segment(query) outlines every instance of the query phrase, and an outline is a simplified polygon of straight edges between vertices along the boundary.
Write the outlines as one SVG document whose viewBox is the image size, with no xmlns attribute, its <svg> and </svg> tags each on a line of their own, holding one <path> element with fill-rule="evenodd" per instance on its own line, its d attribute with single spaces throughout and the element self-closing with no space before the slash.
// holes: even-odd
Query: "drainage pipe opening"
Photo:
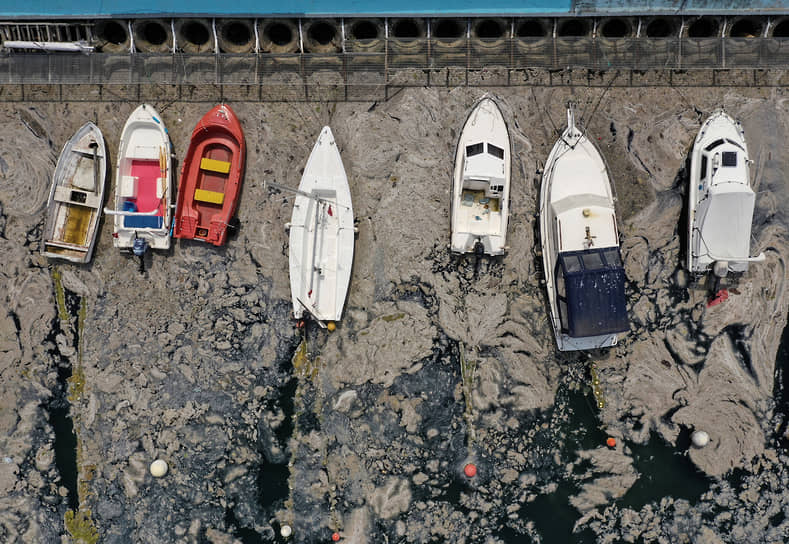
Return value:
<svg viewBox="0 0 789 544">
<path fill-rule="evenodd" d="M 188 53 L 203 53 L 211 51 L 213 48 L 212 31 L 207 21 L 203 20 L 187 20 L 182 19 L 177 21 L 175 25 L 176 39 L 179 48 Z"/>
<path fill-rule="evenodd" d="M 156 20 L 138 20 L 133 23 L 133 28 L 135 43 L 138 49 L 143 52 L 160 53 L 168 52 L 172 45 L 172 34 L 170 25 L 168 21 L 154 19 Z"/>
<path fill-rule="evenodd" d="M 254 30 L 252 21 L 239 19 L 225 19 L 218 21 L 217 27 L 217 40 L 220 50 L 229 53 L 247 53 L 252 51 L 255 46 Z"/>
</svg>

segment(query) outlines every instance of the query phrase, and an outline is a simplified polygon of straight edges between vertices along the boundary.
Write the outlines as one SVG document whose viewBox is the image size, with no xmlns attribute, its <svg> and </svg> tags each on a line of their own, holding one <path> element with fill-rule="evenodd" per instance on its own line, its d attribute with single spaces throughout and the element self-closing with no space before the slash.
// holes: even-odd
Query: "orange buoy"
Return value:
<svg viewBox="0 0 789 544">
<path fill-rule="evenodd" d="M 467 477 L 471 478 L 477 475 L 477 468 L 473 463 L 469 463 L 465 465 L 464 469 L 464 473 Z"/>
<path fill-rule="evenodd" d="M 612 437 L 608 437 L 606 441 L 607 446 L 611 448 L 615 447 L 616 445 L 616 439 Z"/>
<path fill-rule="evenodd" d="M 338 532 L 334 532 L 332 535 L 332 541 L 337 542 L 341 539 L 340 535 Z"/>
</svg>

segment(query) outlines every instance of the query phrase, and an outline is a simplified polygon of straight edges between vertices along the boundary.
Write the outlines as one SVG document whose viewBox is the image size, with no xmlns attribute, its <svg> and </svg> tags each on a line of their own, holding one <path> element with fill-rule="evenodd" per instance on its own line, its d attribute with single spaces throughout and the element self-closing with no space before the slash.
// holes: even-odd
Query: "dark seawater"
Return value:
<svg viewBox="0 0 789 544">
<path fill-rule="evenodd" d="M 67 499 L 68 508 L 75 511 L 79 508 L 78 485 L 77 452 L 77 441 L 70 412 L 70 403 L 68 399 L 68 380 L 72 374 L 72 366 L 68 358 L 61 355 L 55 340 L 58 334 L 64 333 L 68 337 L 68 333 L 63 331 L 60 319 L 57 314 L 53 320 L 51 331 L 47 338 L 54 347 L 50 352 L 57 368 L 57 385 L 52 397 L 45 407 L 49 415 L 49 421 L 55 433 L 54 448 L 56 467 L 60 476 L 60 483 L 68 490 Z M 81 299 L 76 294 L 64 289 L 66 309 L 72 321 L 76 329 Z M 79 353 L 79 335 L 75 332 L 73 346 Z"/>
</svg>

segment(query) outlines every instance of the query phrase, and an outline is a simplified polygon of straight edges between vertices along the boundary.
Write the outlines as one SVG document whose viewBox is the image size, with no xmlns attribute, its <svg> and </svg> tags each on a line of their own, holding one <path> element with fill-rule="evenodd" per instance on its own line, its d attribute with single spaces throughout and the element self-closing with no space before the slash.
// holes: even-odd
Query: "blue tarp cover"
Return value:
<svg viewBox="0 0 789 544">
<path fill-rule="evenodd" d="M 566 325 L 570 337 L 583 337 L 629 331 L 624 288 L 625 275 L 618 246 L 561 253 L 559 257 L 559 265 L 564 278 L 567 314 Z"/>
</svg>

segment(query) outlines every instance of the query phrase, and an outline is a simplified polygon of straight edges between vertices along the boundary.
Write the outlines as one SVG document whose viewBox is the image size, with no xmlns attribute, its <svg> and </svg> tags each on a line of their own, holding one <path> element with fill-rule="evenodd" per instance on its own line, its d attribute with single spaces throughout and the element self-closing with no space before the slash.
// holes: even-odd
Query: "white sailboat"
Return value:
<svg viewBox="0 0 789 544">
<path fill-rule="evenodd" d="M 575 125 L 573 109 L 568 109 L 568 127 L 554 146 L 547 161 L 542 178 L 540 208 L 541 243 L 551 322 L 560 352 L 614 346 L 622 332 L 629 330 L 624 289 L 625 276 L 620 253 L 612 189 L 607 167 L 597 148 Z"/>
<path fill-rule="evenodd" d="M 48 214 L 44 232 L 43 255 L 79 263 L 90 262 L 94 248 L 103 204 L 107 166 L 107 154 L 103 135 L 96 125 L 90 122 L 83 125 L 65 145 L 59 157 L 53 176 L 53 180 L 48 202 Z"/>
<path fill-rule="evenodd" d="M 152 106 L 144 104 L 133 111 L 123 129 L 119 147 L 116 171 L 115 205 L 114 209 L 105 208 L 105 213 L 114 216 L 114 247 L 132 250 L 135 255 L 142 257 L 148 248 L 169 250 L 172 219 L 172 174 L 169 136 L 160 116 Z"/>
<path fill-rule="evenodd" d="M 350 280 L 353 258 L 355 230 L 351 197 L 347 177 L 330 127 L 324 127 L 309 157 L 296 195 L 292 217 L 289 227 L 289 266 L 294 318 L 301 319 L 305 312 L 311 315 L 319 322 L 333 328 L 333 323 L 341 318 Z"/>
<path fill-rule="evenodd" d="M 511 169 L 511 145 L 506 123 L 499 108 L 491 98 L 483 97 L 468 115 L 457 144 L 453 184 L 451 228 L 451 251 L 459 253 L 477 252 L 492 255 L 501 255 L 505 252 L 508 218 Z"/>
<path fill-rule="evenodd" d="M 755 200 L 755 195 L 750 185 L 749 167 L 750 163 L 744 132 L 741 125 L 722 110 L 716 110 L 703 124 L 695 140 L 691 156 L 689 200 L 687 268 L 691 273 L 703 274 L 711 268 L 716 276 L 723 277 L 729 272 L 746 272 L 750 262 L 762 262 L 765 258 L 763 253 L 756 257 L 749 257 L 751 229 Z"/>
</svg>

